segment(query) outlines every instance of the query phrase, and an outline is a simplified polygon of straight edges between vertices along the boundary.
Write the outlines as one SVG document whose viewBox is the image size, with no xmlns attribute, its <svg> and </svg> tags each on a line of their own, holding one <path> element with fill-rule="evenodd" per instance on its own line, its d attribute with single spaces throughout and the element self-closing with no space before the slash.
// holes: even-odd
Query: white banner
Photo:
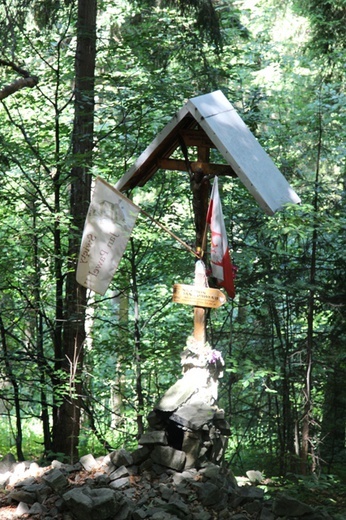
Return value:
<svg viewBox="0 0 346 520">
<path fill-rule="evenodd" d="M 136 221 L 140 208 L 109 184 L 97 176 L 93 196 L 89 208 L 85 223 L 77 268 L 76 278 L 78 283 L 104 296 L 122 257 Z"/>
</svg>

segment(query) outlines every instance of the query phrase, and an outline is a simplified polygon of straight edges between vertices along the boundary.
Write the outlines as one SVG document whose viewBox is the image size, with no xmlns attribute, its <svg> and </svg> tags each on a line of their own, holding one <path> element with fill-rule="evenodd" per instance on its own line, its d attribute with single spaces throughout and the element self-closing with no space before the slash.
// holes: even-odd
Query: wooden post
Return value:
<svg viewBox="0 0 346 520">
<path fill-rule="evenodd" d="M 210 182 L 203 171 L 202 166 L 193 173 L 191 172 L 190 182 L 193 198 L 192 202 L 193 206 L 196 235 L 196 248 L 197 250 L 202 247 L 203 238 L 206 222 L 206 218 L 208 207 L 208 200 L 210 188 Z M 209 148 L 198 148 L 198 160 L 202 163 L 208 162 L 209 158 Z"/>
<path fill-rule="evenodd" d="M 206 343 L 206 318 L 205 320 L 206 313 L 206 309 L 202 307 L 194 307 L 194 339 L 199 342 L 203 345 Z M 200 287 L 206 287 L 206 276 L 205 267 L 204 263 L 200 260 L 198 260 L 195 265 L 195 278 L 194 285 Z"/>
<path fill-rule="evenodd" d="M 209 188 L 210 184 L 209 180 L 205 175 L 202 169 L 191 174 L 191 187 L 193 194 L 193 205 L 196 233 L 196 250 L 198 251 L 202 249 L 204 233 L 206 224 L 206 218 L 208 207 Z M 201 307 L 194 307 L 194 339 L 204 345 L 206 342 L 206 309 Z M 202 261 L 197 261 L 195 272 L 195 285 L 206 287 L 206 280 L 205 267 Z M 198 161 L 205 163 L 209 163 L 209 155 L 210 149 L 205 147 L 198 147 Z"/>
</svg>

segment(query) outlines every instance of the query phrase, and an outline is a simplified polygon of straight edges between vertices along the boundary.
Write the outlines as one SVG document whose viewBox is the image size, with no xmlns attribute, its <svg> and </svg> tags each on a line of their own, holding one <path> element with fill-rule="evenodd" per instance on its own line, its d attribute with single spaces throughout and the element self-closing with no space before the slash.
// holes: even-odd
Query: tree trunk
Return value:
<svg viewBox="0 0 346 520">
<path fill-rule="evenodd" d="M 143 434 L 144 430 L 143 418 L 144 400 L 142 380 L 141 359 L 141 337 L 139 315 L 139 303 L 137 282 L 137 278 L 134 243 L 132 238 L 130 238 L 131 247 L 132 253 L 131 257 L 132 279 L 132 289 L 134 305 L 134 336 L 135 356 L 136 384 L 137 406 L 137 430 L 138 438 Z"/>
<path fill-rule="evenodd" d="M 4 356 L 4 360 L 6 371 L 7 376 L 11 383 L 13 388 L 14 398 L 14 402 L 16 417 L 16 436 L 15 441 L 16 445 L 17 457 L 19 461 L 24 461 L 24 455 L 22 449 L 22 429 L 21 416 L 20 395 L 18 382 L 16 377 L 12 370 L 12 365 L 9 354 L 7 344 L 6 331 L 1 315 L 0 316 L 0 334 L 2 345 L 3 352 Z"/>
<path fill-rule="evenodd" d="M 311 251 L 310 275 L 309 284 L 310 288 L 308 302 L 307 329 L 306 354 L 306 365 L 304 392 L 304 403 L 301 434 L 302 438 L 301 443 L 301 473 L 305 476 L 308 472 L 308 459 L 310 440 L 310 427 L 312 412 L 311 387 L 312 381 L 313 355 L 314 322 L 315 306 L 316 261 L 317 255 L 318 225 L 316 219 L 319 206 L 319 184 L 320 162 L 322 143 L 322 121 L 320 112 L 319 120 L 317 156 L 313 206 L 314 208 L 314 216 Z"/>
<path fill-rule="evenodd" d="M 77 284 L 75 276 L 75 265 L 89 202 L 90 201 L 91 179 L 90 170 L 92 163 L 94 113 L 94 94 L 96 47 L 96 24 L 97 4 L 96 0 L 78 0 L 77 43 L 75 65 L 75 113 L 73 129 L 73 151 L 74 159 L 71 174 L 70 208 L 71 218 L 68 259 L 69 263 L 66 279 L 66 292 L 62 350 L 61 357 L 57 361 L 57 365 L 64 374 L 62 401 L 57 410 L 53 427 L 53 450 L 57 453 L 63 453 L 72 461 L 78 457 L 78 445 L 80 426 L 81 373 L 83 365 L 83 345 L 85 338 L 86 289 Z"/>
<path fill-rule="evenodd" d="M 40 387 L 41 417 L 43 433 L 44 452 L 46 456 L 51 450 L 51 440 L 48 403 L 46 387 L 47 383 L 47 364 L 45 358 L 43 336 L 44 338 L 43 327 L 43 321 L 41 295 L 41 275 L 38 239 L 36 228 L 36 220 L 37 218 L 35 204 L 32 204 L 33 218 L 33 238 L 34 260 L 34 286 L 35 318 L 36 354 L 37 366 L 39 373 Z"/>
</svg>

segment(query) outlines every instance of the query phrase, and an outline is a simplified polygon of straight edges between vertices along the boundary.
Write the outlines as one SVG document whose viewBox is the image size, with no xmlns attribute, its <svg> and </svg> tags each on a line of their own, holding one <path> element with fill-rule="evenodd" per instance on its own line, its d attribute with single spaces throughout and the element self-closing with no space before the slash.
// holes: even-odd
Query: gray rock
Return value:
<svg viewBox="0 0 346 520">
<path fill-rule="evenodd" d="M 110 482 L 111 480 L 109 476 L 105 474 L 99 474 L 94 476 L 94 478 L 97 483 L 98 486 L 102 487 L 107 486 Z"/>
<path fill-rule="evenodd" d="M 169 502 L 169 506 L 173 506 L 173 511 L 178 511 L 182 513 L 183 514 L 178 516 L 183 516 L 185 518 L 190 515 L 189 514 L 189 508 L 187 504 L 176 494 L 175 494 L 170 498 Z"/>
<path fill-rule="evenodd" d="M 126 466 L 132 465 L 133 464 L 133 460 L 132 456 L 127 450 L 123 449 L 120 449 L 115 451 L 110 454 L 110 459 L 112 463 L 115 467 Z"/>
<path fill-rule="evenodd" d="M 64 512 L 63 515 L 63 520 L 74 520 L 73 515 L 69 512 Z M 45 515 L 44 520 L 50 520 L 50 517 L 46 516 Z"/>
<path fill-rule="evenodd" d="M 188 481 L 194 481 L 198 473 L 197 469 L 195 468 L 188 468 L 182 472 L 182 476 Z"/>
<path fill-rule="evenodd" d="M 186 484 L 180 484 L 176 486 L 176 490 L 179 494 L 181 497 L 185 497 L 191 502 L 197 500 L 197 497 L 196 490 L 191 489 L 191 487 L 190 486 L 186 486 Z"/>
<path fill-rule="evenodd" d="M 53 460 L 51 464 L 52 468 L 55 469 L 59 469 L 64 473 L 72 473 L 72 472 L 81 470 L 82 466 L 83 465 L 79 462 L 73 465 L 72 464 L 68 464 L 62 463 L 63 462 L 57 460 Z"/>
<path fill-rule="evenodd" d="M 147 473 L 151 473 L 153 462 L 150 458 L 148 458 L 142 462 L 139 468 L 139 472 L 140 474 Z"/>
<path fill-rule="evenodd" d="M 228 508 L 224 508 L 218 515 L 218 520 L 229 520 L 231 518 L 230 515 L 230 510 L 229 512 Z"/>
<path fill-rule="evenodd" d="M 66 504 L 78 520 L 107 520 L 114 517 L 121 506 L 115 499 L 115 494 L 111 489 L 103 488 L 92 489 L 86 486 L 79 488 L 73 488 L 62 496 Z"/>
<path fill-rule="evenodd" d="M 151 520 L 181 520 L 181 517 L 170 514 L 164 511 L 157 511 L 150 515 Z"/>
<path fill-rule="evenodd" d="M 186 461 L 185 468 L 191 468 L 195 467 L 195 464 L 199 456 L 202 443 L 201 436 L 199 432 L 194 432 L 186 430 L 183 437 L 182 449 L 186 454 Z"/>
<path fill-rule="evenodd" d="M 169 501 L 169 500 L 172 496 L 174 492 L 173 489 L 166 484 L 164 483 L 160 483 L 159 486 L 159 491 L 163 499 Z"/>
<path fill-rule="evenodd" d="M 16 460 L 13 454 L 9 453 L 7 454 L 6 454 L 0 462 L 0 474 L 3 474 L 9 471 L 12 471 L 16 463 Z"/>
<path fill-rule="evenodd" d="M 19 475 L 22 476 L 25 472 L 27 469 L 27 463 L 24 461 L 15 464 L 12 469 L 12 471 L 15 475 Z"/>
<path fill-rule="evenodd" d="M 156 430 L 154 431 L 149 431 L 143 434 L 138 441 L 139 445 L 157 444 L 160 445 L 167 445 L 167 437 L 165 431 L 162 431 Z"/>
<path fill-rule="evenodd" d="M 135 487 L 129 487 L 131 488 L 126 488 L 123 490 L 122 491 L 125 498 L 127 498 L 134 499 L 137 494 L 137 491 Z"/>
<path fill-rule="evenodd" d="M 213 407 L 207 405 L 202 402 L 195 402 L 197 403 L 182 406 L 178 409 L 171 415 L 170 419 L 180 425 L 193 430 L 198 430 L 213 419 L 215 411 Z"/>
<path fill-rule="evenodd" d="M 144 446 L 142 447 L 137 449 L 132 452 L 132 456 L 133 464 L 135 465 L 139 465 L 143 462 L 148 458 L 151 451 L 151 450 L 148 446 Z"/>
<path fill-rule="evenodd" d="M 273 513 L 278 516 L 285 516 L 300 517 L 304 515 L 309 514 L 314 512 L 313 508 L 306 504 L 294 498 L 283 493 L 278 495 L 275 499 L 273 503 Z"/>
<path fill-rule="evenodd" d="M 35 474 L 39 469 L 39 465 L 35 462 L 32 462 L 32 464 L 31 462 L 28 469 L 31 475 Z"/>
<path fill-rule="evenodd" d="M 55 520 L 59 516 L 59 512 L 58 508 L 54 507 L 51 509 L 50 509 L 49 513 L 53 518 Z"/>
<path fill-rule="evenodd" d="M 30 509 L 27 503 L 21 502 L 20 502 L 17 507 L 15 513 L 16 517 L 21 517 L 21 516 L 29 513 L 29 509 Z"/>
<path fill-rule="evenodd" d="M 168 389 L 160 401 L 155 408 L 158 410 L 166 412 L 175 410 L 189 399 L 196 391 L 196 386 L 195 381 L 191 381 L 189 377 L 188 370 L 185 374 L 183 378 L 179 380 Z"/>
<path fill-rule="evenodd" d="M 30 477 L 22 479 L 14 484 L 16 488 L 23 487 L 27 487 L 32 485 L 36 483 L 36 478 L 34 477 Z"/>
<path fill-rule="evenodd" d="M 55 469 L 61 469 L 64 465 L 61 461 L 55 460 L 53 460 L 51 464 L 52 468 Z"/>
<path fill-rule="evenodd" d="M 116 516 L 116 520 L 131 520 L 134 507 L 135 506 L 131 503 L 127 502 L 122 505 L 120 510 L 117 512 Z"/>
<path fill-rule="evenodd" d="M 56 499 L 54 505 L 59 511 L 61 511 L 65 509 L 65 502 L 62 497 L 60 497 Z"/>
<path fill-rule="evenodd" d="M 250 470 L 246 472 L 246 474 L 248 478 L 251 483 L 256 484 L 261 483 L 263 480 L 263 476 L 261 472 L 260 471 Z"/>
<path fill-rule="evenodd" d="M 58 469 L 53 469 L 47 473 L 43 476 L 43 480 L 56 492 L 62 492 L 68 485 L 68 481 L 61 471 Z"/>
<path fill-rule="evenodd" d="M 141 520 L 145 519 L 148 515 L 148 512 L 146 508 L 137 508 L 132 514 L 132 519 L 135 520 Z"/>
<path fill-rule="evenodd" d="M 178 486 L 185 483 L 185 482 L 194 481 L 197 474 L 197 470 L 194 468 L 188 468 L 181 472 L 174 473 L 172 478 L 175 485 Z"/>
<path fill-rule="evenodd" d="M 28 512 L 29 514 L 34 515 L 41 515 L 46 512 L 46 508 L 41 504 L 39 502 L 35 502 L 30 508 Z"/>
<path fill-rule="evenodd" d="M 115 480 L 112 481 L 109 485 L 110 488 L 115 489 L 120 489 L 129 485 L 129 478 L 127 477 L 122 477 L 124 478 L 119 478 Z"/>
<path fill-rule="evenodd" d="M 164 466 L 159 463 L 158 464 L 153 462 L 151 469 L 151 472 L 155 474 L 156 476 L 160 476 L 160 477 L 166 473 L 167 469 L 168 468 Z"/>
<path fill-rule="evenodd" d="M 263 507 L 260 515 L 259 520 L 274 520 L 274 515 L 272 511 L 266 507 Z"/>
<path fill-rule="evenodd" d="M 184 485 L 187 479 L 182 474 L 186 472 L 180 473 L 178 472 L 173 475 L 173 483 L 177 486 L 181 484 L 183 484 Z"/>
<path fill-rule="evenodd" d="M 222 489 L 216 485 L 211 482 L 206 482 L 204 483 L 197 483 L 196 485 L 197 489 L 198 497 L 200 501 L 203 506 L 212 507 L 216 506 L 221 507 L 225 500 L 225 495 Z"/>
<path fill-rule="evenodd" d="M 304 516 L 304 520 L 333 520 L 334 518 L 336 519 L 339 517 L 331 517 L 327 512 L 321 511 L 315 511 L 315 512 Z M 345 516 L 341 517 L 344 518 L 345 518 Z"/>
<path fill-rule="evenodd" d="M 154 450 L 151 453 L 151 458 L 154 463 L 173 469 L 177 471 L 182 471 L 184 467 L 186 458 L 186 454 L 180 450 L 176 450 L 169 446 L 155 446 Z"/>
<path fill-rule="evenodd" d="M 90 471 L 98 467 L 98 464 L 92 454 L 88 454 L 82 457 L 81 457 L 79 461 L 86 471 Z"/>
<path fill-rule="evenodd" d="M 240 493 L 242 497 L 247 497 L 245 498 L 250 499 L 254 500 L 256 499 L 260 500 L 262 499 L 264 494 L 264 490 L 260 488 L 252 486 L 243 486 L 238 488 L 239 492 Z"/>
<path fill-rule="evenodd" d="M 253 500 L 255 501 L 249 502 L 243 505 L 243 509 L 248 512 L 248 513 L 253 515 L 253 514 L 257 513 L 261 510 L 262 506 L 261 502 L 257 500 Z"/>
<path fill-rule="evenodd" d="M 11 472 L 9 471 L 7 471 L 3 473 L 0 473 L 0 487 L 6 487 L 7 484 L 11 476 Z"/>
<path fill-rule="evenodd" d="M 51 492 L 51 488 L 46 484 L 44 483 L 40 483 L 36 481 L 33 484 L 27 485 L 22 488 L 23 490 L 36 495 L 42 491 L 43 489 L 47 491 Z"/>
<path fill-rule="evenodd" d="M 37 500 L 42 503 L 47 497 L 53 493 L 53 491 L 51 487 L 46 484 L 47 483 L 42 482 L 37 485 L 37 488 L 35 485 L 35 490 L 34 490 L 36 497 Z"/>
<path fill-rule="evenodd" d="M 194 520 L 211 520 L 212 518 L 211 514 L 200 506 L 197 506 L 194 510 L 192 515 L 193 519 Z"/>
<path fill-rule="evenodd" d="M 157 510 L 162 508 L 168 505 L 167 502 L 160 497 L 159 496 L 155 496 L 155 492 L 153 495 L 151 492 L 150 496 L 154 499 L 150 502 L 150 510 L 152 514 L 154 510 Z"/>
<path fill-rule="evenodd" d="M 36 497 L 34 493 L 31 493 L 18 488 L 18 490 L 14 489 L 9 493 L 7 497 L 9 501 L 22 502 L 28 504 L 32 504 L 36 501 Z"/>
<path fill-rule="evenodd" d="M 213 481 L 218 480 L 218 479 L 220 475 L 221 467 L 213 463 L 207 463 L 204 467 L 199 470 L 200 475 L 203 475 L 204 477 Z"/>
<path fill-rule="evenodd" d="M 129 476 L 129 472 L 126 466 L 121 466 L 118 468 L 109 475 L 110 480 L 112 481 L 125 477 Z"/>
</svg>

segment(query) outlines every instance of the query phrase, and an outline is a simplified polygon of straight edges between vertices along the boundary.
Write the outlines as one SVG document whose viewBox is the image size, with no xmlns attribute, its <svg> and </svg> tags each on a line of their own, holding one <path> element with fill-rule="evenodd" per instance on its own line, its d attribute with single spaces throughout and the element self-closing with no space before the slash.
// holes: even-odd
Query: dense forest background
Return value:
<svg viewBox="0 0 346 520">
<path fill-rule="evenodd" d="M 1 4 L 0 109 L 0 273 L 0 453 L 14 452 L 18 459 L 103 453 L 112 448 L 135 446 L 149 410 L 180 374 L 180 354 L 194 326 L 190 308 L 172 303 L 172 284 L 193 282 L 194 258 L 142 216 L 138 222 L 116 276 L 104 298 L 86 291 L 75 282 L 75 266 L 93 178 L 98 175 L 114 185 L 188 98 L 221 89 L 302 199 L 302 205 L 290 207 L 268 218 L 236 178 L 219 179 L 228 237 L 237 271 L 237 297 L 208 315 L 208 342 L 222 353 L 227 366 L 218 392 L 232 429 L 226 463 L 242 471 L 248 467 L 270 470 L 271 474 L 341 472 L 345 461 L 346 401 L 345 247 L 346 130 L 345 95 L 346 0 L 262 0 L 170 2 L 91 0 L 6 0 Z M 194 223 L 188 174 L 161 171 L 143 188 L 127 195 L 189 244 L 194 244 Z"/>
</svg>

